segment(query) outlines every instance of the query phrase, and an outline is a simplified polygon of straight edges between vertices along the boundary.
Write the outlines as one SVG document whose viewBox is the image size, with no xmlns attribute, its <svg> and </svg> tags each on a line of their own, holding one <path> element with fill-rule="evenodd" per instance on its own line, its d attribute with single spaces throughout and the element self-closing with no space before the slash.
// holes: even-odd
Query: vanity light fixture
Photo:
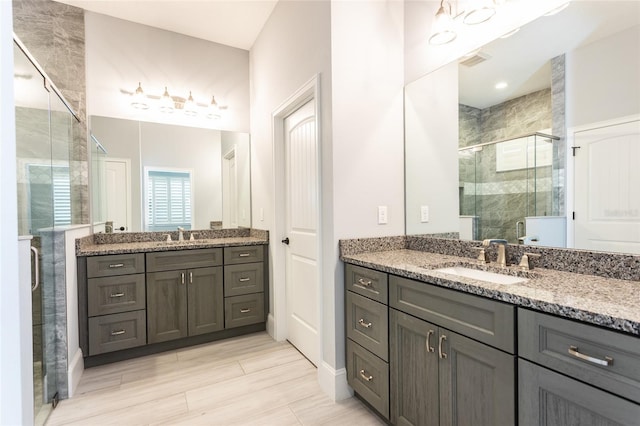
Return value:
<svg viewBox="0 0 640 426">
<path fill-rule="evenodd" d="M 464 15 L 463 22 L 468 25 L 474 25 L 482 23 L 487 21 L 493 17 L 496 12 L 493 0 L 469 0 L 469 8 Z"/>
<path fill-rule="evenodd" d="M 147 102 L 142 88 L 141 87 L 141 83 L 140 81 L 138 87 L 136 90 L 133 96 L 133 101 L 131 102 L 131 106 L 137 109 L 140 109 L 145 110 L 149 108 L 149 106 Z"/>
<path fill-rule="evenodd" d="M 220 109 L 215 99 L 215 96 L 212 96 L 212 98 L 211 102 L 207 108 L 207 118 L 214 119 L 218 119 L 221 117 L 220 113 Z"/>
<path fill-rule="evenodd" d="M 185 115 L 192 117 L 196 116 L 198 112 L 197 111 L 197 107 L 192 95 L 191 91 L 190 90 L 188 99 L 185 102 L 183 107 Z"/>
<path fill-rule="evenodd" d="M 429 39 L 429 43 L 433 45 L 439 45 L 446 44 L 452 41 L 457 37 L 453 27 L 454 26 L 453 19 L 451 15 L 451 4 L 447 1 L 446 6 L 448 6 L 448 13 L 445 9 L 445 0 L 441 0 L 440 7 L 435 16 L 432 34 Z"/>
<path fill-rule="evenodd" d="M 175 105 L 173 100 L 169 94 L 166 86 L 165 85 L 165 90 L 160 100 L 160 106 L 159 108 L 161 112 L 166 113 L 171 113 L 175 110 Z"/>
</svg>

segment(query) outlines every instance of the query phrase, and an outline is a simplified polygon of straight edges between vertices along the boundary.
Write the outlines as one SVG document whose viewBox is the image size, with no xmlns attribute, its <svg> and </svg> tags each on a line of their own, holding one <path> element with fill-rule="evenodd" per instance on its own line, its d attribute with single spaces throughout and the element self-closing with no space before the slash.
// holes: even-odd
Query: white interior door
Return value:
<svg viewBox="0 0 640 426">
<path fill-rule="evenodd" d="M 320 358 L 318 326 L 319 322 L 319 273 L 318 224 L 319 220 L 318 183 L 318 149 L 316 137 L 316 118 L 314 102 L 310 101 L 284 119 L 286 175 L 286 227 L 289 244 L 286 250 L 286 292 L 288 340 L 313 363 L 317 365 Z"/>
<path fill-rule="evenodd" d="M 118 231 L 122 229 L 129 230 L 131 218 L 130 203 L 130 187 L 131 189 L 129 173 L 130 168 L 129 164 L 126 160 L 108 159 L 105 163 L 106 205 L 106 220 L 113 221 L 113 228 L 114 232 Z"/>
<path fill-rule="evenodd" d="M 224 156 L 223 161 L 223 228 L 234 228 L 238 227 L 238 202 L 237 179 L 237 173 L 235 148 Z"/>
<path fill-rule="evenodd" d="M 633 253 L 640 253 L 640 120 L 592 129 L 575 133 L 574 145 L 579 147 L 574 158 L 575 182 L 575 211 L 574 230 L 575 248 Z"/>
</svg>

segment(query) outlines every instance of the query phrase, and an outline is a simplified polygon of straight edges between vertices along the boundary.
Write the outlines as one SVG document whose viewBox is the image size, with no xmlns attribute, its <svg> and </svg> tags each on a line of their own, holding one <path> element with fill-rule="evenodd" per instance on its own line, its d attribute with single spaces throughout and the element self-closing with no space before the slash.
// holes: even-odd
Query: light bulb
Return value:
<svg viewBox="0 0 640 426">
<path fill-rule="evenodd" d="M 165 90 L 161 98 L 160 103 L 160 111 L 164 113 L 171 113 L 173 112 L 175 107 L 174 102 L 173 100 L 169 94 L 166 86 L 165 85 Z"/>
</svg>

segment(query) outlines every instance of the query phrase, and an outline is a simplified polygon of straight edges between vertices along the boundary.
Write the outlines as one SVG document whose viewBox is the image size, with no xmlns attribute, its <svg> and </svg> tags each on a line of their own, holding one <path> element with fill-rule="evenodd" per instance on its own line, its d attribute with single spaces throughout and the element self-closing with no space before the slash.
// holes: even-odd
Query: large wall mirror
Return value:
<svg viewBox="0 0 640 426">
<path fill-rule="evenodd" d="M 540 17 L 509 37 L 499 39 L 407 85 L 405 89 L 405 133 L 406 231 L 408 235 L 430 234 L 457 235 L 462 239 L 506 238 L 512 243 L 630 253 L 640 253 L 640 174 L 629 158 L 640 158 L 640 1 L 574 1 L 557 15 Z"/>
<path fill-rule="evenodd" d="M 250 139 L 249 134 L 96 116 L 90 118 L 92 156 L 92 199 L 94 232 L 151 231 L 175 230 L 178 226 L 188 229 L 206 229 L 250 227 Z"/>
</svg>

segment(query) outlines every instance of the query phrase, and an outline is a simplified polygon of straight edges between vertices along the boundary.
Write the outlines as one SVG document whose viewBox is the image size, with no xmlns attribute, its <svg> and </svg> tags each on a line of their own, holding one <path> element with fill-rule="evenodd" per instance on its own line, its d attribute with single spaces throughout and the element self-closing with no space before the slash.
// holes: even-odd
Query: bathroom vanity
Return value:
<svg viewBox="0 0 640 426">
<path fill-rule="evenodd" d="M 526 272 L 514 265 L 503 269 L 477 263 L 472 256 L 464 256 L 465 249 L 453 256 L 438 246 L 447 243 L 433 238 L 428 252 L 428 239 L 413 245 L 401 239 L 346 240 L 341 242 L 341 258 L 345 263 L 346 365 L 349 384 L 357 395 L 393 424 L 556 425 L 635 425 L 640 417 L 640 323 L 638 279 L 623 280 L 538 268 Z M 512 284 L 495 283 L 453 274 L 458 266 L 515 278 Z"/>
<path fill-rule="evenodd" d="M 266 233 L 255 236 L 218 236 L 192 241 L 149 241 L 98 243 L 91 243 L 78 245 L 78 297 L 80 346 L 85 357 L 85 366 L 91 366 L 249 333 L 265 330 L 265 313 L 268 309 L 268 240 Z M 137 237 L 152 236 L 156 233 L 137 233 Z"/>
</svg>

